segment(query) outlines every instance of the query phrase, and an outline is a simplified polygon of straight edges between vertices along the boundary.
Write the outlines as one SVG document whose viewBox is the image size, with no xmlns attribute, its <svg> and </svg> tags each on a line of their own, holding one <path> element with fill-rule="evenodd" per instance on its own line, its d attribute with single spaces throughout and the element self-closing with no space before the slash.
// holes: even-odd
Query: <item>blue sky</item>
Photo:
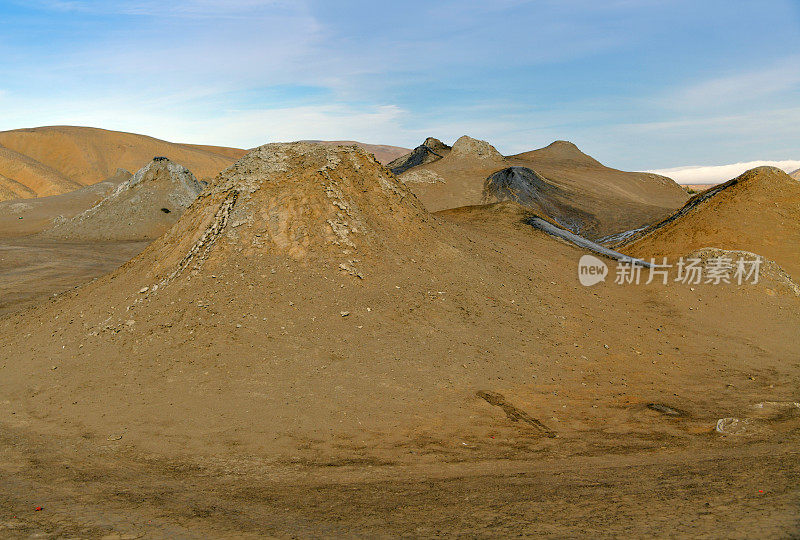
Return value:
<svg viewBox="0 0 800 540">
<path fill-rule="evenodd" d="M 759 160 L 800 160 L 800 1 L 516 0 L 423 2 L 238 0 L 113 1 L 52 0 L 0 1 L 0 129 L 59 124 L 86 125 L 143 133 L 174 141 L 249 147 L 272 141 L 304 139 L 350 139 L 414 147 L 429 135 L 451 142 L 463 133 L 490 141 L 506 154 L 541 147 L 556 139 L 569 139 L 608 165 L 635 170 Z"/>
</svg>

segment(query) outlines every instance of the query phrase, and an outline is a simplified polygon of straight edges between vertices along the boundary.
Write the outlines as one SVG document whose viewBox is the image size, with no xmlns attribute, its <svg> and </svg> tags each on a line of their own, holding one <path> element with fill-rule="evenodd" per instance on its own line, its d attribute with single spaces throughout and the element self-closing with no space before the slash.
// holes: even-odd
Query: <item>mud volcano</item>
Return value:
<svg viewBox="0 0 800 540">
<path fill-rule="evenodd" d="M 482 199 L 483 204 L 511 200 L 531 209 L 538 210 L 561 225 L 579 234 L 588 227 L 596 223 L 594 216 L 571 205 L 569 194 L 546 179 L 531 169 L 519 166 L 512 166 L 493 173 L 485 180 Z"/>
<path fill-rule="evenodd" d="M 155 239 L 172 226 L 203 189 L 204 185 L 188 169 L 163 157 L 155 157 L 152 161 L 116 188 L 113 192 L 91 208 L 71 218 L 57 222 L 49 229 L 42 233 L 42 238 L 72 241 L 142 241 Z"/>
<path fill-rule="evenodd" d="M 425 140 L 423 144 L 417 147 L 408 154 L 404 155 L 389 163 L 387 166 L 394 174 L 399 175 L 411 168 L 421 165 L 434 162 L 446 156 L 450 152 L 451 147 L 434 138 L 430 137 Z"/>
</svg>

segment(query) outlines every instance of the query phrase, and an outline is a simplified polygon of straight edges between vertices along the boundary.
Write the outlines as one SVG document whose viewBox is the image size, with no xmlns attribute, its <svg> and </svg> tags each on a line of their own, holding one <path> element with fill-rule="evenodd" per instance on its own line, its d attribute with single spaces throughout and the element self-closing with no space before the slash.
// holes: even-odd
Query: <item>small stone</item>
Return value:
<svg viewBox="0 0 800 540">
<path fill-rule="evenodd" d="M 342 317 L 346 317 L 350 315 L 350 312 L 348 311 L 341 311 L 340 313 Z"/>
<path fill-rule="evenodd" d="M 715 427 L 715 431 L 724 435 L 741 435 L 746 434 L 749 430 L 749 426 L 750 422 L 749 419 L 741 419 L 733 417 L 726 418 L 723 418 L 718 420 Z"/>
<path fill-rule="evenodd" d="M 144 287 L 139 290 L 140 295 L 141 294 L 143 294 L 149 291 L 149 287 Z"/>
</svg>

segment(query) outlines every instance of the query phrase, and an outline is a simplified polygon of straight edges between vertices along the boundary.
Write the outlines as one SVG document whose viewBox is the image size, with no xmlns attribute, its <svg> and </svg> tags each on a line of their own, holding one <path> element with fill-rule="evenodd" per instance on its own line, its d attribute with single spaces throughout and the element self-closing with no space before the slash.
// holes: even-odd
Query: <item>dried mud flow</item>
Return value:
<svg viewBox="0 0 800 540">
<path fill-rule="evenodd" d="M 138 253 L 110 274 L 0 317 L 0 537 L 172 538 L 352 536 L 785 537 L 800 535 L 800 344 L 800 302 L 776 267 L 758 286 L 666 283 L 616 285 L 611 278 L 590 288 L 579 285 L 576 265 L 585 250 L 530 226 L 532 216 L 551 223 L 552 217 L 512 200 L 431 212 L 403 176 L 459 156 L 499 166 L 480 181 L 510 166 L 525 166 L 555 185 L 543 168 L 512 163 L 481 141 L 463 140 L 441 159 L 409 169 L 398 178 L 361 148 L 302 143 L 259 146 L 215 177 L 167 231 L 149 244 L 129 244 Z M 551 149 L 534 160 L 563 159 Z M 606 260 L 612 277 L 618 263 Z"/>
</svg>

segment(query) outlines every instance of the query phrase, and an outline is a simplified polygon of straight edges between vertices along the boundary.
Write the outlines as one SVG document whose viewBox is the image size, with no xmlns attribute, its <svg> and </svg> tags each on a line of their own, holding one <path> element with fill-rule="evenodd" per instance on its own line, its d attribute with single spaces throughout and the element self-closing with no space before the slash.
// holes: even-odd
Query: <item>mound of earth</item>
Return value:
<svg viewBox="0 0 800 540">
<path fill-rule="evenodd" d="M 118 185 L 112 193 L 90 208 L 70 218 L 62 217 L 54 222 L 53 226 L 41 233 L 40 237 L 44 239 L 60 239 L 74 242 L 97 241 L 145 241 L 157 238 L 173 225 L 202 191 L 205 184 L 197 180 L 188 169 L 163 157 L 157 157 L 131 177 Z"/>
<path fill-rule="evenodd" d="M 798 169 L 791 173 L 790 174 L 791 177 L 795 179 L 800 179 L 800 169 Z"/>
<path fill-rule="evenodd" d="M 231 148 L 172 143 L 141 135 L 85 127 L 55 126 L 0 132 L 0 200 L 62 194 L 103 180 L 113 175 L 118 167 L 136 171 L 142 167 L 154 156 L 165 156 L 190 168 L 202 179 L 208 180 L 247 152 Z"/>
<path fill-rule="evenodd" d="M 463 135 L 444 156 L 406 169 L 399 176 L 400 180 L 407 185 L 423 203 L 429 211 L 435 211 L 469 205 L 480 204 L 482 199 L 484 182 L 490 174 L 508 166 L 502 155 L 486 141 L 482 141 Z M 428 154 L 427 150 L 421 150 L 417 157 L 423 157 Z M 428 141 L 440 142 L 429 137 Z"/>
<path fill-rule="evenodd" d="M 409 150 L 406 148 L 387 145 L 381 145 L 358 142 L 359 141 L 333 141 L 311 140 L 299 141 L 326 145 L 331 146 L 356 146 L 375 156 L 376 160 L 383 164 L 391 162 L 401 156 L 405 155 Z"/>
<path fill-rule="evenodd" d="M 676 259 L 691 251 L 706 247 L 753 252 L 774 261 L 782 267 L 795 279 L 800 275 L 800 258 L 797 247 L 800 243 L 800 184 L 776 167 L 760 167 L 749 170 L 736 178 L 712 188 L 691 198 L 685 206 L 662 221 L 631 236 L 619 248 L 622 252 L 642 258 L 661 257 Z"/>
<path fill-rule="evenodd" d="M 688 197 L 685 191 L 670 179 L 650 173 L 630 173 L 609 168 L 583 153 L 574 144 L 559 140 L 545 148 L 512 156 L 504 157 L 486 142 L 463 136 L 445 158 L 439 158 L 423 149 L 399 163 L 401 180 L 406 183 L 431 211 L 509 198 L 537 209 L 543 208 L 531 193 L 541 191 L 543 185 L 547 186 L 548 195 L 539 197 L 552 198 L 547 214 L 562 225 L 587 238 L 594 239 L 652 224 L 681 206 Z M 513 183 L 520 197 L 511 196 L 506 189 L 492 200 L 493 192 L 501 177 L 507 178 L 499 184 Z"/>
<path fill-rule="evenodd" d="M 575 208 L 594 217 L 586 222 L 575 232 L 593 239 L 652 224 L 668 215 L 686 202 L 688 195 L 683 188 L 670 179 L 653 173 L 625 172 L 607 167 L 579 150 L 573 143 L 566 141 L 557 141 L 544 148 L 507 157 L 510 163 L 532 169 L 570 195 L 570 199 Z"/>
<path fill-rule="evenodd" d="M 413 167 L 434 162 L 447 155 L 450 151 L 451 147 L 434 138 L 428 137 L 424 142 L 409 153 L 402 156 L 390 162 L 387 166 L 394 174 L 398 175 Z"/>
<path fill-rule="evenodd" d="M 512 166 L 494 173 L 488 177 L 484 185 L 482 203 L 486 204 L 508 200 L 516 202 L 526 207 L 537 210 L 560 225 L 574 231 L 581 231 L 594 222 L 594 216 L 574 206 L 571 201 L 571 194 L 556 186 L 534 171 L 526 167 Z"/>
</svg>

